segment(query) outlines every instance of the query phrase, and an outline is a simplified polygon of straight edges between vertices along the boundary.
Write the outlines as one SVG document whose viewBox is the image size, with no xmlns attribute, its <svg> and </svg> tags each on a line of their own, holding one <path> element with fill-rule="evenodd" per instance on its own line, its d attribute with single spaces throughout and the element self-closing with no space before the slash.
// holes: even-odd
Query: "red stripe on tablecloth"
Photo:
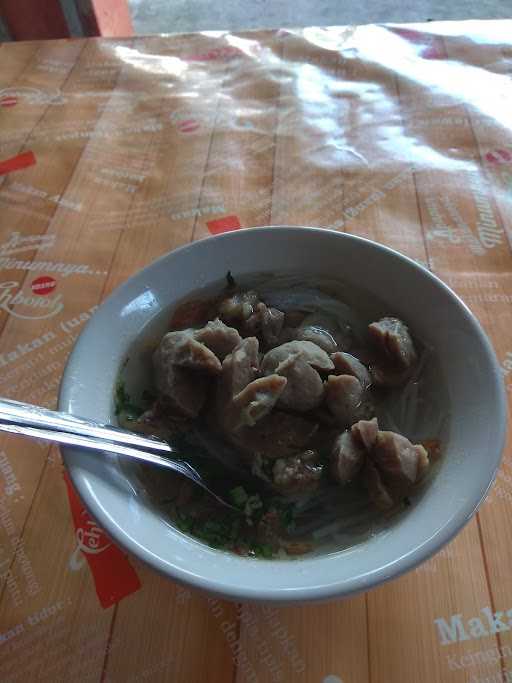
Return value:
<svg viewBox="0 0 512 683">
<path fill-rule="evenodd" d="M 83 505 L 71 482 L 68 474 L 64 471 L 64 476 L 74 525 L 77 542 L 90 568 L 99 600 L 103 608 L 111 607 L 122 599 L 137 591 L 141 586 L 138 576 L 125 555 L 96 524 Z"/>
<path fill-rule="evenodd" d="M 238 216 L 232 215 L 221 218 L 212 220 L 206 223 L 209 232 L 213 235 L 219 234 L 224 232 L 233 231 L 239 229 L 241 226 Z"/>
<path fill-rule="evenodd" d="M 0 162 L 0 175 L 2 175 L 34 165 L 36 162 L 36 157 L 32 151 L 28 151 Z"/>
</svg>

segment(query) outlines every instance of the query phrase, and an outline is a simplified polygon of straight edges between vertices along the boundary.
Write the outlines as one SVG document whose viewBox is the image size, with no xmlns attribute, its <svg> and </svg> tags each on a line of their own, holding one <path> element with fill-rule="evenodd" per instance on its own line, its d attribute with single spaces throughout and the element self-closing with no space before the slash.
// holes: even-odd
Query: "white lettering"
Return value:
<svg viewBox="0 0 512 683">
<path fill-rule="evenodd" d="M 2 451 L 0 451 L 0 471 L 4 477 L 5 483 L 4 492 L 9 498 L 16 491 L 22 490 L 18 482 L 17 483 L 17 478 L 6 454 Z"/>
<path fill-rule="evenodd" d="M 488 620 L 491 634 L 495 634 L 499 632 L 508 631 L 510 630 L 510 627 L 505 623 L 501 620 L 505 612 L 501 611 L 493 613 L 488 606 L 481 610 L 484 615 Z"/>
<path fill-rule="evenodd" d="M 472 232 L 469 226 L 463 219 L 457 207 L 449 197 L 444 197 L 443 202 L 450 216 L 459 230 L 463 239 L 466 241 L 471 251 L 478 255 L 483 255 L 485 252 L 478 240 Z"/>
<path fill-rule="evenodd" d="M 21 319 L 30 319 L 39 320 L 51 317 L 59 313 L 64 307 L 61 294 L 47 298 L 26 296 L 20 291 L 13 295 L 12 290 L 17 287 L 19 287 L 19 283 L 15 281 L 8 281 L 0 284 L 0 308 L 9 314 Z M 11 306 L 24 306 L 29 308 L 44 309 L 51 309 L 46 313 L 39 315 L 28 314 L 22 313 L 18 310 L 14 310 Z"/>
<path fill-rule="evenodd" d="M 452 616 L 449 623 L 443 618 L 434 619 L 434 623 L 436 624 L 442 645 L 447 645 L 459 641 L 469 640 L 470 638 L 466 632 L 462 620 L 462 614 L 458 614 L 453 616 Z"/>
<path fill-rule="evenodd" d="M 478 638 L 483 637 L 489 635 L 489 633 L 483 624 L 480 618 L 475 617 L 468 620 L 467 626 L 470 633 L 473 638 Z"/>
<path fill-rule="evenodd" d="M 471 174 L 470 179 L 470 187 L 478 214 L 477 229 L 480 242 L 487 249 L 491 249 L 503 243 L 503 229 L 497 225 L 494 213 L 489 197 L 490 190 L 487 184 L 480 178 L 478 174 Z"/>
<path fill-rule="evenodd" d="M 23 624 L 19 624 L 11 629 L 1 634 L 0 635 L 0 643 L 6 642 L 11 639 L 19 635 L 25 631 Z"/>
<path fill-rule="evenodd" d="M 0 270 L 18 270 L 56 272 L 66 277 L 74 273 L 92 275 L 97 274 L 88 265 L 80 264 L 68 264 L 56 262 L 44 261 L 23 261 L 5 257 L 0 257 Z"/>
</svg>

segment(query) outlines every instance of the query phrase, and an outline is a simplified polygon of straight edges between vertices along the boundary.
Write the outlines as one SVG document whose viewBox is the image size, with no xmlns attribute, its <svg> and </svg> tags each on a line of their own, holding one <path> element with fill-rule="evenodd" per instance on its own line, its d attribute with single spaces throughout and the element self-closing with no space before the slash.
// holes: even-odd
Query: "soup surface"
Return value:
<svg viewBox="0 0 512 683">
<path fill-rule="evenodd" d="M 443 387 L 434 355 L 398 315 L 384 309 L 381 303 L 336 281 L 321 280 L 307 281 L 296 275 L 276 277 L 263 275 L 240 281 L 229 273 L 222 286 L 199 292 L 142 332 L 121 373 L 116 392 L 116 410 L 120 424 L 130 429 L 157 436 L 179 446 L 184 458 L 237 508 L 232 512 L 194 484 L 164 469 L 149 466 L 137 468 L 137 486 L 176 527 L 212 546 L 250 557 L 283 558 L 352 546 L 396 520 L 419 497 L 440 456 Z"/>
</svg>

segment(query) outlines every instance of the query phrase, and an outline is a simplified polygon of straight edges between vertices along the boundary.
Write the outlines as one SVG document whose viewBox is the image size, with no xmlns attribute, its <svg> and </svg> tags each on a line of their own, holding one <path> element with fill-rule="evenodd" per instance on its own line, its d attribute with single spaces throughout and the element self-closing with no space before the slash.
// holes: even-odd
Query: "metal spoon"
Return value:
<svg viewBox="0 0 512 683">
<path fill-rule="evenodd" d="M 180 457 L 180 452 L 170 444 L 155 437 L 148 437 L 115 427 L 62 412 L 53 411 L 31 404 L 0 398 L 0 431 L 6 432 L 92 450 L 113 453 L 167 468 L 179 473 L 200 486 L 222 504 L 234 511 L 241 512 L 212 489 L 203 476 L 191 465 Z"/>
</svg>

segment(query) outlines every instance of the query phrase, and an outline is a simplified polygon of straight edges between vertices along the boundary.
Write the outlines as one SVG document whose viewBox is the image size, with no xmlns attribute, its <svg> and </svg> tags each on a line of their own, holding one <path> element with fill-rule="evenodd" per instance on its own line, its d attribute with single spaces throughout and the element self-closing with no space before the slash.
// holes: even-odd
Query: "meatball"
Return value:
<svg viewBox="0 0 512 683">
<path fill-rule="evenodd" d="M 398 491 L 405 491 L 420 480 L 429 466 L 429 459 L 426 451 L 422 445 L 413 445 L 405 436 L 389 431 L 379 431 L 377 435 L 372 453 L 372 459 L 380 472 L 384 483 Z"/>
<path fill-rule="evenodd" d="M 354 356 L 345 352 L 337 352 L 330 355 L 334 365 L 335 373 L 341 375 L 352 375 L 358 379 L 363 389 L 367 389 L 371 384 L 371 379 L 369 371 L 363 364 L 363 363 Z"/>
<path fill-rule="evenodd" d="M 234 420 L 237 426 L 247 425 L 252 426 L 263 417 L 270 412 L 282 394 L 286 387 L 287 381 L 287 379 L 276 374 L 256 379 L 251 382 L 239 393 L 233 397 L 233 408 L 239 413 Z"/>
<path fill-rule="evenodd" d="M 385 317 L 369 326 L 369 332 L 373 340 L 378 356 L 370 368 L 373 381 L 376 385 L 385 388 L 399 387 L 409 379 L 413 372 L 418 359 L 415 347 L 407 326 L 399 318 Z"/>
<path fill-rule="evenodd" d="M 235 328 L 229 327 L 218 318 L 210 321 L 202 328 L 194 331 L 194 336 L 197 341 L 203 344 L 215 354 L 220 361 L 221 361 L 241 343 L 242 339 L 239 333 Z"/>
<path fill-rule="evenodd" d="M 325 395 L 327 407 L 336 420 L 336 423 L 343 427 L 348 427 L 361 419 L 366 419 L 372 417 L 374 413 L 374 408 L 366 392 L 357 378 L 350 375 L 338 375 L 340 376 L 329 375 L 326 385 Z"/>
<path fill-rule="evenodd" d="M 199 370 L 212 375 L 220 374 L 221 370 L 221 363 L 215 354 L 203 344 L 199 342 L 195 339 L 193 330 L 184 330 L 166 333 L 163 338 L 159 346 L 159 362 L 167 365 L 173 365 L 195 370 Z"/>
<path fill-rule="evenodd" d="M 330 471 L 333 478 L 338 482 L 342 484 L 346 484 L 356 478 L 365 462 L 366 456 L 366 450 L 359 444 L 350 431 L 346 430 L 335 439 L 331 453 L 331 462 Z"/>
</svg>

